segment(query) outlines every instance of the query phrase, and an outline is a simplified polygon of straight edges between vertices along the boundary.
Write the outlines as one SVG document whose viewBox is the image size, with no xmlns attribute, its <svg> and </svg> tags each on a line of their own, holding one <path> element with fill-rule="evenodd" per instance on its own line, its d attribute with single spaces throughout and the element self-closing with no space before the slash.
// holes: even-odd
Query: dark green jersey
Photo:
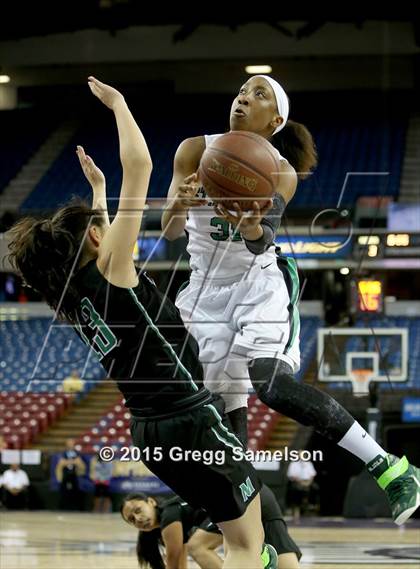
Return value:
<svg viewBox="0 0 420 569">
<path fill-rule="evenodd" d="M 192 529 L 201 525 L 204 520 L 209 518 L 207 512 L 203 509 L 197 508 L 195 509 L 190 506 L 178 496 L 174 496 L 174 497 L 164 502 L 158 506 L 158 513 L 160 528 L 162 530 L 172 523 L 178 521 L 182 523 L 183 533 L 183 540 L 185 544 L 188 540 Z"/>
<path fill-rule="evenodd" d="M 122 288 L 110 284 L 98 270 L 96 260 L 91 260 L 74 277 L 75 285 L 80 293 L 81 299 L 76 330 L 80 336 L 96 354 L 110 377 L 116 381 L 126 400 L 126 407 L 158 413 L 163 409 L 170 409 L 172 403 L 196 393 L 202 386 L 202 368 L 198 358 L 198 347 L 194 339 L 188 333 L 174 304 L 159 291 L 151 279 L 143 272 L 139 277 L 139 284 L 134 288 Z"/>
</svg>

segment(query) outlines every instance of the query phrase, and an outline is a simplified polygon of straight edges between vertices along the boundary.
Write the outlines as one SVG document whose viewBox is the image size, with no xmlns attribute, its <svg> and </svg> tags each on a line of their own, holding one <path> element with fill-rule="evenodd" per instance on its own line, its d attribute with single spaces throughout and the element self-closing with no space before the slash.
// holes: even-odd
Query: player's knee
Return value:
<svg viewBox="0 0 420 569">
<path fill-rule="evenodd" d="M 249 373 L 252 384 L 260 400 L 271 408 L 275 405 L 276 410 L 280 410 L 278 406 L 285 405 L 289 402 L 295 388 L 296 381 L 292 374 L 293 371 L 290 365 L 281 360 L 273 358 L 259 358 L 252 361 L 249 366 Z"/>
<path fill-rule="evenodd" d="M 187 550 L 189 555 L 196 561 L 201 558 L 202 554 L 211 548 L 207 542 L 208 541 L 208 537 L 207 533 L 199 529 L 190 537 L 187 543 Z"/>
<path fill-rule="evenodd" d="M 247 551 L 251 555 L 260 554 L 264 538 L 263 530 L 260 535 L 257 531 L 255 532 L 235 532 L 234 536 L 224 531 L 224 538 L 226 542 L 227 549 L 231 552 L 242 552 Z"/>
<path fill-rule="evenodd" d="M 187 543 L 187 550 L 189 555 L 195 560 L 200 557 L 200 555 L 205 547 L 205 546 L 199 536 L 196 535 L 197 532 L 191 536 Z"/>
</svg>

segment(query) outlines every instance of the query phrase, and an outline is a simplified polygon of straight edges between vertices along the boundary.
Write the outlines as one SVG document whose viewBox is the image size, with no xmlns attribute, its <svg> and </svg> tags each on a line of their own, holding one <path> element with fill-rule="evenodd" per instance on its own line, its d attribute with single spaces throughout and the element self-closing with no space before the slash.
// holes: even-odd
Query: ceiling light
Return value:
<svg viewBox="0 0 420 569">
<path fill-rule="evenodd" d="M 245 67 L 245 69 L 246 73 L 251 74 L 267 74 L 272 72 L 272 67 L 269 65 L 249 65 Z"/>
</svg>

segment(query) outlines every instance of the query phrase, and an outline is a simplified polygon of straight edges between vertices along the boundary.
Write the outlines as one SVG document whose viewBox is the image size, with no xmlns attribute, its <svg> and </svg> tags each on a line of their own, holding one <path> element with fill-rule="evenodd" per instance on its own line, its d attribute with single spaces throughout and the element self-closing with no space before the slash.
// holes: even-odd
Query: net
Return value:
<svg viewBox="0 0 420 569">
<path fill-rule="evenodd" d="M 351 374 L 351 379 L 353 387 L 353 394 L 358 397 L 369 395 L 369 385 L 374 373 L 372 369 L 354 369 L 350 372 Z"/>
</svg>

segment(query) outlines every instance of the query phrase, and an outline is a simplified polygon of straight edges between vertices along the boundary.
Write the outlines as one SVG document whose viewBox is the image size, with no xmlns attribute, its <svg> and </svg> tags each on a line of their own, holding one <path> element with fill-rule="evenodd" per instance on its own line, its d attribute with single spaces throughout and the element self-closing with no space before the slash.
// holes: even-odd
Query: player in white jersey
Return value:
<svg viewBox="0 0 420 569">
<path fill-rule="evenodd" d="M 400 525 L 420 506 L 420 470 L 409 465 L 405 457 L 401 460 L 388 454 L 364 430 L 343 407 L 327 394 L 311 386 L 297 382 L 293 376 L 299 366 L 298 319 L 296 303 L 298 296 L 298 283 L 296 267 L 292 260 L 276 258 L 273 242 L 283 211 L 295 192 L 298 178 L 304 178 L 316 164 L 316 154 L 311 135 L 304 126 L 288 120 L 289 108 L 288 97 L 278 82 L 267 76 L 254 76 L 242 86 L 232 105 L 230 117 L 230 129 L 250 131 L 267 138 L 279 152 L 279 176 L 275 196 L 272 201 L 254 205 L 251 214 L 241 211 L 238 204 L 233 204 L 233 212 L 219 206 L 214 208 L 199 185 L 196 173 L 206 145 L 212 141 L 212 137 L 200 136 L 183 141 L 177 151 L 174 162 L 174 172 L 162 221 L 162 227 L 168 240 L 176 239 L 188 230 L 191 273 L 190 284 L 178 294 L 176 302 L 184 322 L 198 342 L 205 375 L 205 385 L 211 390 L 222 394 L 226 402 L 226 409 L 235 431 L 246 442 L 246 412 L 247 390 L 249 378 L 260 399 L 271 408 L 305 425 L 313 426 L 318 432 L 360 458 L 388 495 L 394 520 Z"/>
<path fill-rule="evenodd" d="M 174 178 L 168 196 L 183 199 L 168 200 L 168 209 L 164 212 L 162 223 L 166 238 L 175 239 L 187 231 L 191 273 L 189 285 L 179 292 L 176 303 L 186 324 L 199 343 L 201 360 L 204 366 L 206 384 L 210 390 L 223 394 L 233 426 L 245 443 L 246 436 L 247 408 L 248 391 L 250 387 L 247 358 L 263 354 L 281 359 L 290 366 L 292 374 L 298 371 L 300 363 L 299 342 L 299 316 L 296 306 L 299 290 L 297 269 L 293 259 L 277 257 L 274 236 L 284 209 L 295 192 L 298 172 L 303 179 L 316 163 L 316 154 L 311 136 L 304 126 L 287 120 L 288 98 L 277 82 L 264 76 L 258 76 L 249 80 L 241 89 L 232 106 L 231 115 L 231 130 L 251 130 L 269 139 L 274 132 L 284 131 L 277 151 L 280 175 L 277 181 L 277 192 L 274 200 L 258 202 L 252 217 L 233 215 L 224 209 L 215 212 L 213 203 L 207 199 L 203 188 L 198 186 L 195 174 L 182 183 L 185 173 L 195 172 L 204 149 L 221 135 L 210 135 L 185 140 L 178 150 L 175 160 Z M 295 169 L 280 151 L 291 148 Z M 283 106 L 282 116 L 272 116 L 276 103 Z M 302 148 L 298 154 L 294 149 L 298 145 Z M 274 99 L 276 89 L 279 102 Z M 274 145 L 277 134 L 271 140 Z"/>
<path fill-rule="evenodd" d="M 266 221 L 269 238 L 257 256 L 244 232 L 234 219 L 228 220 L 229 212 L 219 209 L 219 214 L 215 212 L 213 203 L 207 199 L 205 204 L 189 209 L 185 227 L 188 237 L 187 249 L 190 255 L 191 276 L 188 286 L 179 292 L 175 302 L 185 323 L 199 343 L 201 361 L 204 366 L 206 384 L 211 391 L 222 393 L 235 430 L 241 431 L 241 438 L 245 440 L 248 391 L 251 387 L 246 359 L 242 354 L 252 357 L 252 353 L 265 354 L 282 359 L 290 366 L 294 374 L 299 370 L 300 362 L 299 339 L 299 315 L 296 307 L 299 291 L 297 268 L 294 260 L 278 257 L 274 240 L 274 229 L 278 224 L 285 205 L 295 188 L 295 176 L 285 158 L 278 153 L 279 163 L 283 164 L 286 180 L 280 188 L 281 193 L 274 198 L 275 207 L 268 212 L 272 203 L 261 203 L 262 211 L 258 211 L 251 223 L 258 222 L 267 213 Z M 204 136 L 205 146 L 209 145 L 221 135 Z M 198 195 L 205 198 L 204 188 L 199 188 Z"/>
</svg>

